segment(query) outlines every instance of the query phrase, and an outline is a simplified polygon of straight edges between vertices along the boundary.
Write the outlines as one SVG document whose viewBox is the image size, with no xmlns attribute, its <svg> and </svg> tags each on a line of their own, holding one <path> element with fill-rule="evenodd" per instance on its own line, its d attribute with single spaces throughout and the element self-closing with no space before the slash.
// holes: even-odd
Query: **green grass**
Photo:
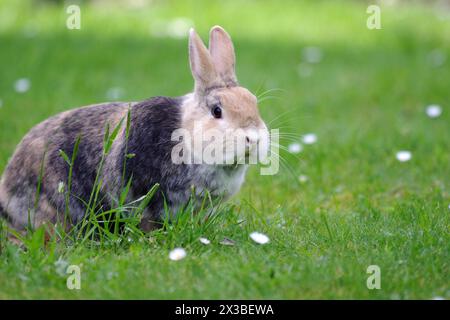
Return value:
<svg viewBox="0 0 450 320">
<path fill-rule="evenodd" d="M 295 174 L 283 167 L 277 176 L 260 176 L 258 168 L 252 168 L 239 195 L 223 207 L 215 220 L 202 222 L 187 211 L 172 225 L 146 236 L 128 237 L 112 235 L 103 241 L 54 241 L 43 247 L 43 233 L 31 234 L 23 250 L 7 242 L 0 234 L 0 298 L 52 299 L 105 298 L 143 299 L 150 298 L 285 298 L 428 299 L 438 296 L 450 298 L 450 238 L 449 233 L 450 121 L 450 12 L 441 10 L 438 16 L 432 6 L 404 2 L 399 6 L 382 6 L 382 30 L 366 29 L 366 4 L 362 1 L 270 1 L 236 1 L 156 2 L 145 8 L 82 4 L 82 30 L 65 29 L 66 14 L 63 7 L 27 1 L 0 1 L 0 114 L 0 173 L 22 137 L 32 126 L 58 112 L 74 107 L 105 101 L 107 88 L 122 87 L 125 93 L 121 100 L 134 101 L 157 95 L 178 96 L 190 91 L 194 85 L 188 67 L 187 40 L 153 36 L 151 30 L 158 23 L 178 17 L 189 17 L 205 40 L 211 25 L 220 24 L 232 35 L 237 52 L 237 71 L 240 82 L 254 92 L 277 88 L 272 98 L 260 103 L 262 117 L 273 126 L 298 135 L 315 132 L 319 142 L 305 148 L 298 158 L 282 154 Z M 309 78 L 299 77 L 297 70 L 304 46 L 319 46 L 324 56 Z M 67 290 L 65 265 L 81 265 L 82 290 Z M 367 266 L 376 264 L 381 268 L 381 290 L 367 290 Z M 425 115 L 424 107 L 432 102 L 443 106 L 443 116 L 432 120 Z M 429 52 L 439 49 L 448 57 L 444 65 L 434 68 L 429 61 Z M 14 81 L 23 77 L 31 79 L 31 89 L 22 95 L 13 90 Z M 271 238 L 270 244 L 256 245 L 248 236 L 253 231 L 263 232 Z M 187 258 L 176 262 L 168 259 L 169 250 L 180 246 L 187 250 Z M 394 158 L 398 150 L 411 150 L 412 161 L 401 163 Z M 219 245 L 224 236 L 236 240 L 236 246 Z M 300 173 L 309 176 L 307 183 L 295 183 Z M 213 242 L 206 247 L 197 240 L 202 235 Z"/>
</svg>

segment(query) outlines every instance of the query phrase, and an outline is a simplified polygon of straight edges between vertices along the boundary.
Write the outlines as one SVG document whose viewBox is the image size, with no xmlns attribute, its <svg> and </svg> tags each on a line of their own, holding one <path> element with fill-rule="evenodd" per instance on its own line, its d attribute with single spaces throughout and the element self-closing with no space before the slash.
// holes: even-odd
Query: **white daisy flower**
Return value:
<svg viewBox="0 0 450 320">
<path fill-rule="evenodd" d="M 174 248 L 169 254 L 170 261 L 171 260 L 176 261 L 184 259 L 186 256 L 187 255 L 185 250 L 182 248 Z"/>
<path fill-rule="evenodd" d="M 252 232 L 250 235 L 251 239 L 257 243 L 260 244 L 265 244 L 269 242 L 270 240 L 267 235 L 257 232 Z"/>
<path fill-rule="evenodd" d="M 20 78 L 22 79 L 18 79 L 14 84 L 15 91 L 19 93 L 23 93 L 27 92 L 30 88 L 31 84 L 30 80 L 26 78 Z"/>
<path fill-rule="evenodd" d="M 303 150 L 303 146 L 301 144 L 297 143 L 291 143 L 288 147 L 289 152 L 295 154 L 299 153 Z"/>
<path fill-rule="evenodd" d="M 431 118 L 435 118 L 439 117 L 442 113 L 442 109 L 441 106 L 434 104 L 433 104 L 426 107 L 426 112 L 427 116 Z"/>
<path fill-rule="evenodd" d="M 211 243 L 210 240 L 204 237 L 200 237 L 199 240 L 202 244 L 207 245 L 209 245 Z"/>
<path fill-rule="evenodd" d="M 317 142 L 317 138 L 316 134 L 312 133 L 308 133 L 303 136 L 302 140 L 304 144 L 313 144 Z"/>
<path fill-rule="evenodd" d="M 398 161 L 402 162 L 406 162 L 412 159 L 412 155 L 410 151 L 403 150 L 396 153 L 396 157 Z"/>
</svg>

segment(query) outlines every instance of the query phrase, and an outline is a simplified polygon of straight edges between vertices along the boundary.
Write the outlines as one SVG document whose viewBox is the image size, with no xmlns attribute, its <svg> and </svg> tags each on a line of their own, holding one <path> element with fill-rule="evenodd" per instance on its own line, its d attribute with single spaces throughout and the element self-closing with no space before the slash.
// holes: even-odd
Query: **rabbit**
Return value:
<svg viewBox="0 0 450 320">
<path fill-rule="evenodd" d="M 121 128 L 104 163 L 102 178 L 103 184 L 100 196 L 102 208 L 109 208 L 114 197 L 118 198 L 121 192 L 123 168 L 125 162 L 125 182 L 132 177 L 128 200 L 136 201 L 145 195 L 153 185 L 159 184 L 159 188 L 143 212 L 140 227 L 144 232 L 158 228 L 168 207 L 170 212 L 176 212 L 188 202 L 194 189 L 198 196 L 207 189 L 212 197 L 227 199 L 237 193 L 244 181 L 248 163 L 236 163 L 237 158 L 242 159 L 243 154 L 233 154 L 233 164 L 177 163 L 172 162 L 172 149 L 181 141 L 172 141 L 172 133 L 180 128 L 196 136 L 194 123 L 200 123 L 202 127 L 224 131 L 230 129 L 241 129 L 246 140 L 245 156 L 255 151 L 259 145 L 268 145 L 269 136 L 267 127 L 258 111 L 257 98 L 248 90 L 239 85 L 235 71 L 235 54 L 233 44 L 227 32 L 218 25 L 210 29 L 209 49 L 206 47 L 194 29 L 189 30 L 189 57 L 190 67 L 195 84 L 193 92 L 174 98 L 158 96 L 141 102 L 119 102 L 91 105 L 63 112 L 46 120 L 32 128 L 17 147 L 2 176 L 0 183 L 0 213 L 14 229 L 25 230 L 29 221 L 29 210 L 34 207 L 32 223 L 35 228 L 45 223 L 55 224 L 62 221 L 66 204 L 64 192 L 57 191 L 63 182 L 66 186 L 70 168 L 58 151 L 62 150 L 71 158 L 77 136 L 80 137 L 78 153 L 74 162 L 69 204 L 70 220 L 72 226 L 80 222 L 86 211 L 85 205 L 91 193 L 103 150 L 103 141 L 106 124 L 113 128 L 130 113 L 130 128 L 127 140 L 125 126 Z M 134 155 L 124 162 L 125 152 Z M 39 197 L 35 196 L 39 184 Z"/>
</svg>

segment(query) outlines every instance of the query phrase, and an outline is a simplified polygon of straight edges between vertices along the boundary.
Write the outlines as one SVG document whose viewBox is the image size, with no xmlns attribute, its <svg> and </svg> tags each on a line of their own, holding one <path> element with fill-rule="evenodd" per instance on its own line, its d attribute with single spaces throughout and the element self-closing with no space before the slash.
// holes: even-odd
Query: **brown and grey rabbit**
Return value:
<svg viewBox="0 0 450 320">
<path fill-rule="evenodd" d="M 122 183 L 125 151 L 135 156 L 125 161 L 126 182 L 132 176 L 130 194 L 133 201 L 145 195 L 152 186 L 158 183 L 160 187 L 143 214 L 141 228 L 146 231 L 154 228 L 156 223 L 163 218 L 165 204 L 173 213 L 190 199 L 192 190 L 208 190 L 213 196 L 229 197 L 237 192 L 243 183 L 248 164 L 204 164 L 174 163 L 170 153 L 178 142 L 172 140 L 172 132 L 181 128 L 196 136 L 195 121 L 207 129 L 216 129 L 220 131 L 242 129 L 247 143 L 244 153 L 254 152 L 263 139 L 267 146 L 268 130 L 258 112 L 257 99 L 252 93 L 238 84 L 235 72 L 235 56 L 233 44 L 228 34 L 220 26 L 211 28 L 209 50 L 192 28 L 189 34 L 189 51 L 190 65 L 195 84 L 194 92 L 177 98 L 157 97 L 137 103 L 109 103 L 93 105 L 64 112 L 48 119 L 34 127 L 22 140 L 8 164 L 0 182 L 0 213 L 14 228 L 23 229 L 29 222 L 30 208 L 35 208 L 32 222 L 35 227 L 47 222 L 54 223 L 60 222 L 66 203 L 64 194 L 58 191 L 59 184 L 68 182 L 69 167 L 60 154 L 61 149 L 71 158 L 76 139 L 81 137 L 78 153 L 74 162 L 69 205 L 70 219 L 73 224 L 80 222 L 86 211 L 85 204 L 89 199 L 102 155 L 105 128 L 107 124 L 113 129 L 130 111 L 131 125 L 127 141 L 124 127 L 120 131 L 104 164 L 103 185 L 99 199 L 103 199 L 102 207 L 107 208 L 111 205 L 111 197 L 119 196 Z M 237 159 L 244 155 L 235 152 L 225 156 Z M 38 184 L 40 188 L 38 202 L 36 198 Z"/>
</svg>

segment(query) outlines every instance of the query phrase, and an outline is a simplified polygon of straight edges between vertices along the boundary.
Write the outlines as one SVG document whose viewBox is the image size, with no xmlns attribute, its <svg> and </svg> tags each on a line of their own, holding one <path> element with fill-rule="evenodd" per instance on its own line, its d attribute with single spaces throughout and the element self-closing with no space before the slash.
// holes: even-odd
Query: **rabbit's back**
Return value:
<svg viewBox="0 0 450 320">
<path fill-rule="evenodd" d="M 38 225 L 45 221 L 55 222 L 57 218 L 57 213 L 63 213 L 65 205 L 64 194 L 61 189 L 67 185 L 69 167 L 60 154 L 61 149 L 71 158 L 75 143 L 79 135 L 81 140 L 73 169 L 72 194 L 70 201 L 71 215 L 75 222 L 80 219 L 85 211 L 78 198 L 85 199 L 90 194 L 97 167 L 102 154 L 104 130 L 107 123 L 113 128 L 127 113 L 129 103 L 108 103 L 85 107 L 61 113 L 44 121 L 32 128 L 17 147 L 4 172 L 0 184 L 0 203 L 3 208 L 3 213 L 14 226 L 19 228 L 27 225 L 30 216 L 34 225 Z"/>
</svg>

